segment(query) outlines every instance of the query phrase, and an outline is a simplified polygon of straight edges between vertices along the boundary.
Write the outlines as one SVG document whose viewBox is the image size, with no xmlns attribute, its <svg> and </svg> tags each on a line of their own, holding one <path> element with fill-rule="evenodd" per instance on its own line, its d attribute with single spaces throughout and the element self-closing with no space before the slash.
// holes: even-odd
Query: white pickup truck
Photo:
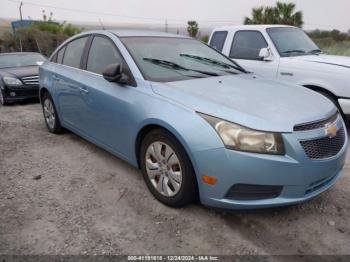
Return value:
<svg viewBox="0 0 350 262">
<path fill-rule="evenodd" d="M 295 27 L 280 25 L 241 25 L 239 26 L 228 26 L 214 29 L 209 40 L 210 45 L 237 62 L 249 71 L 253 72 L 264 77 L 277 79 L 281 81 L 289 81 L 306 87 L 316 91 L 326 96 L 334 102 L 344 115 L 350 116 L 350 57 L 337 56 L 324 54 L 314 42 L 300 29 Z"/>
</svg>

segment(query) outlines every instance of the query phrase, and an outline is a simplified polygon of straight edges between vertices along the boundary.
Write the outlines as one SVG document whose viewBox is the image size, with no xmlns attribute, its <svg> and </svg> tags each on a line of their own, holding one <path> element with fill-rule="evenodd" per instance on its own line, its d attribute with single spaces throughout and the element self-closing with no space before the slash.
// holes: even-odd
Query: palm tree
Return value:
<svg viewBox="0 0 350 262">
<path fill-rule="evenodd" d="M 286 4 L 288 3 L 285 3 L 277 2 L 276 7 L 275 7 L 279 22 L 284 24 L 297 26 L 300 27 L 303 25 L 303 15 L 301 11 L 295 12 L 295 9 L 296 5 L 292 3 Z"/>
<path fill-rule="evenodd" d="M 276 7 L 263 7 L 253 8 L 252 13 L 252 18 L 245 17 L 244 24 L 280 24 L 291 25 L 295 26 L 302 27 L 303 23 L 303 15 L 301 11 L 294 12 L 296 5 L 292 3 L 285 3 L 277 2 Z"/>
<path fill-rule="evenodd" d="M 256 8 L 253 8 L 252 13 L 252 18 L 250 18 L 246 17 L 244 23 L 245 24 L 276 24 L 277 22 L 275 12 L 276 12 L 275 8 L 269 7 L 260 7 Z"/>
<path fill-rule="evenodd" d="M 198 23 L 196 21 L 192 20 L 193 21 L 188 21 L 188 25 L 187 29 L 189 36 L 195 38 L 197 36 L 199 29 Z"/>
</svg>

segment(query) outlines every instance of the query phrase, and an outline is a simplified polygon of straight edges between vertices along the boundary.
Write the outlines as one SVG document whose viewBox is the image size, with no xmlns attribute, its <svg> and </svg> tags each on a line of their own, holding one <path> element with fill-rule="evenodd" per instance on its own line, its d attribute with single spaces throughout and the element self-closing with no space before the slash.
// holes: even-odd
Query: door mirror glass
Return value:
<svg viewBox="0 0 350 262">
<path fill-rule="evenodd" d="M 105 79 L 110 82 L 116 82 L 122 84 L 127 84 L 129 79 L 127 75 L 123 72 L 122 66 L 120 64 L 116 63 L 117 64 L 111 64 L 107 66 L 106 67 L 103 71 L 102 74 L 104 78 Z"/>
<path fill-rule="evenodd" d="M 270 50 L 267 46 L 267 48 L 262 48 L 259 53 L 259 57 L 263 60 L 266 61 L 272 61 L 272 55 Z"/>
</svg>

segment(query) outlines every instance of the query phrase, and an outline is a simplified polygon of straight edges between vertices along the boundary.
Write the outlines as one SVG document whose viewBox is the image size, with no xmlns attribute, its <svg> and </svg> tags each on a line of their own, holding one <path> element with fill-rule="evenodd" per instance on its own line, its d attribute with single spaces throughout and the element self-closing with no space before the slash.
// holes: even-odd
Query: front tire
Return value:
<svg viewBox="0 0 350 262">
<path fill-rule="evenodd" d="M 9 102 L 7 102 L 3 92 L 1 88 L 0 89 L 0 104 L 4 106 L 9 104 L 7 103 Z"/>
<path fill-rule="evenodd" d="M 196 198 L 198 194 L 197 183 L 192 165 L 188 156 L 182 145 L 180 143 L 172 134 L 162 129 L 155 129 L 146 135 L 141 144 L 140 157 L 140 163 L 144 179 L 147 186 L 156 199 L 169 206 L 176 207 L 181 207 L 193 202 Z"/>
<path fill-rule="evenodd" d="M 60 123 L 57 113 L 57 111 L 52 98 L 50 94 L 49 93 L 45 93 L 42 98 L 42 105 L 45 122 L 49 132 L 56 134 L 59 134 L 63 132 L 63 129 Z"/>
</svg>

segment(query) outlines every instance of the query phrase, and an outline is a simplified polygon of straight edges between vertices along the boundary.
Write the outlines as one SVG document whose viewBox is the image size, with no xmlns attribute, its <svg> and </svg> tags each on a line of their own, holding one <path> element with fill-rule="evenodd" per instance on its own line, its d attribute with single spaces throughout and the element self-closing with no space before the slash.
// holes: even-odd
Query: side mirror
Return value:
<svg viewBox="0 0 350 262">
<path fill-rule="evenodd" d="M 129 82 L 129 77 L 124 73 L 121 65 L 119 64 L 111 64 L 107 66 L 102 73 L 102 74 L 104 78 L 105 79 L 110 82 L 116 82 L 122 84 L 128 84 Z"/>
<path fill-rule="evenodd" d="M 259 57 L 264 61 L 271 61 L 273 60 L 271 50 L 270 52 L 270 48 L 266 47 L 267 48 L 262 48 L 259 53 Z"/>
</svg>

